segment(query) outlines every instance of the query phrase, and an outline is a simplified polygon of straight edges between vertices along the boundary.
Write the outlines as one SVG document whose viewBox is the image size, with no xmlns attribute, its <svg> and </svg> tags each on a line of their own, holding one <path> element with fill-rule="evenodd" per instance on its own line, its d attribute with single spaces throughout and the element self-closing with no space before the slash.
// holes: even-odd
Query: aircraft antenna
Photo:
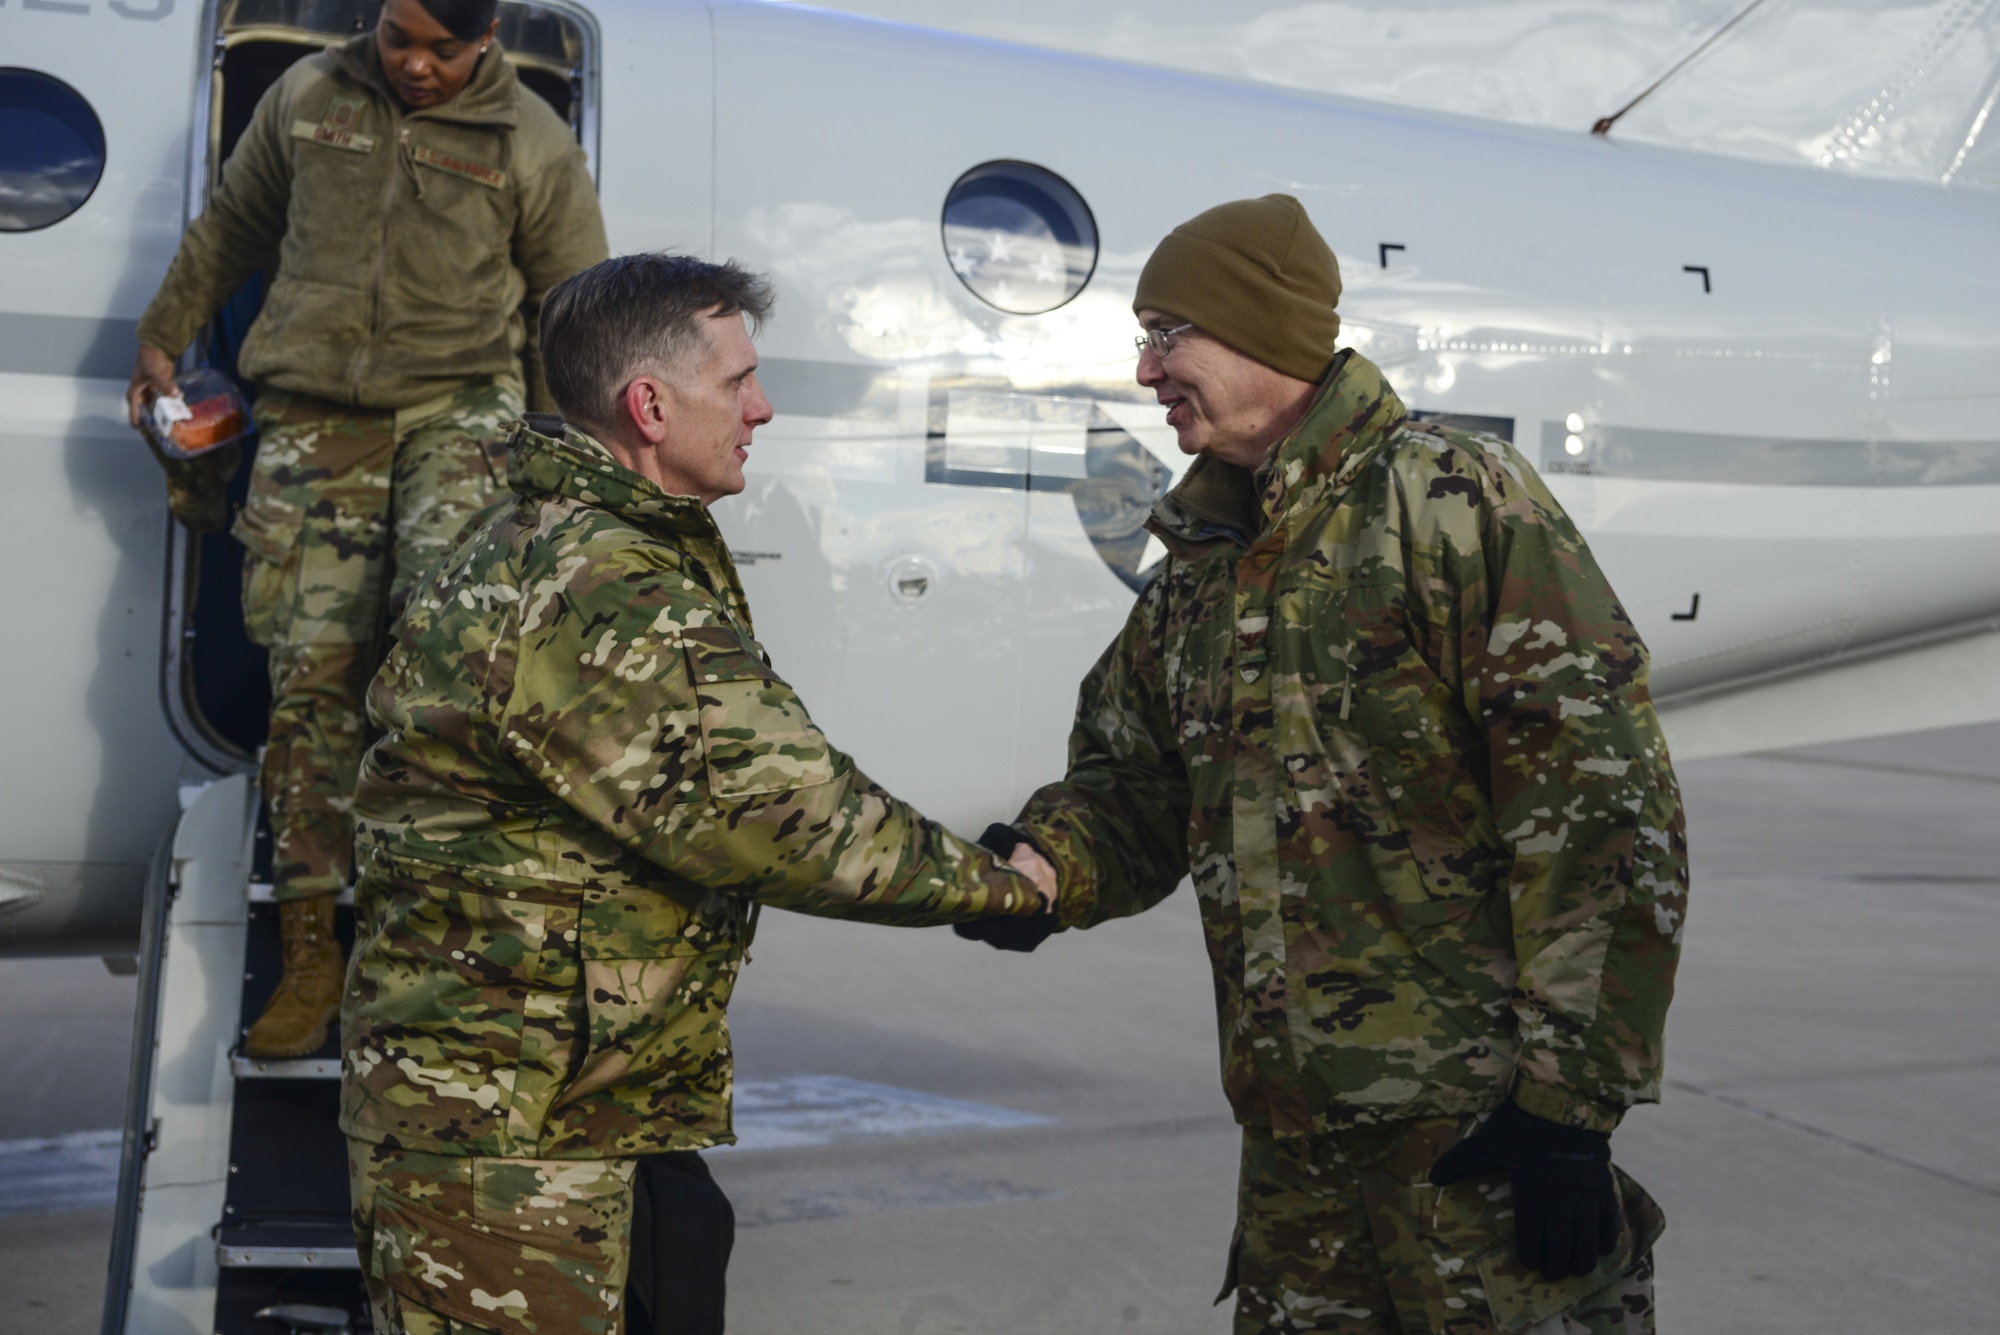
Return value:
<svg viewBox="0 0 2000 1335">
<path fill-rule="evenodd" d="M 1618 120 L 1718 42 L 1752 13 L 1764 4 L 1767 0 L 1752 0 L 1748 5 L 1617 111 L 1596 121 L 1590 131 L 1593 136 L 1606 137 Z"/>
</svg>

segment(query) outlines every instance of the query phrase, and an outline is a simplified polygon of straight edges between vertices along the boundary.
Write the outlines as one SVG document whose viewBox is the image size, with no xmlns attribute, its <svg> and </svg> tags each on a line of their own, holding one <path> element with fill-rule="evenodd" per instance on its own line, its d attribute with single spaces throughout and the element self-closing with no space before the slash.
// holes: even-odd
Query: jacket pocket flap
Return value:
<svg viewBox="0 0 2000 1335">
<path fill-rule="evenodd" d="M 712 797 L 726 799 L 792 791 L 830 782 L 838 775 L 828 743 L 806 714 L 802 704 L 784 683 L 768 678 L 697 682 L 701 732 Z"/>
<path fill-rule="evenodd" d="M 374 1274 L 411 1303 L 501 1335 L 543 1335 L 552 1330 L 615 1330 L 623 1295 L 608 1285 L 592 1260 L 507 1239 L 466 1220 L 452 1218 L 384 1189 L 377 1193 L 374 1210 L 374 1250 L 370 1262 Z"/>
<path fill-rule="evenodd" d="M 1566 1312 L 1622 1276 L 1658 1239 L 1665 1227 L 1664 1214 L 1642 1187 L 1614 1165 L 1612 1169 L 1620 1199 L 1622 1215 L 1618 1243 L 1589 1274 L 1552 1282 L 1527 1269 L 1517 1260 L 1513 1237 L 1479 1255 L 1477 1264 L 1496 1328 L 1505 1335 L 1513 1335 L 1559 1313 Z"/>
</svg>

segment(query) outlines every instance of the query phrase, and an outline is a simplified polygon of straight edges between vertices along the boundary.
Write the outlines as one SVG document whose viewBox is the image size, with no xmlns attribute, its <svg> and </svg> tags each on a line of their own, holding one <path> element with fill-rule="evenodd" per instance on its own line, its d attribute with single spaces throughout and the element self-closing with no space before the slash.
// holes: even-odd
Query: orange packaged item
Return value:
<svg viewBox="0 0 2000 1335">
<path fill-rule="evenodd" d="M 192 459 L 240 439 L 248 430 L 249 417 L 243 397 L 228 379 L 210 368 L 200 368 L 175 380 L 179 394 L 157 396 L 145 420 L 146 432 L 156 446 L 171 458 Z"/>
<path fill-rule="evenodd" d="M 189 419 L 173 424 L 169 433 L 174 443 L 189 454 L 205 450 L 239 437 L 243 430 L 243 416 L 230 396 L 218 396 L 189 404 Z"/>
</svg>

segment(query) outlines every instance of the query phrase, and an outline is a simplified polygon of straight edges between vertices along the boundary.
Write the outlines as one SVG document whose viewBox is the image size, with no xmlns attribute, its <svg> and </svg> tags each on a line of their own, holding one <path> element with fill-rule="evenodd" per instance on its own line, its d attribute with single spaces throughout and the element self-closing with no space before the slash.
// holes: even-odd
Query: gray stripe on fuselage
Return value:
<svg viewBox="0 0 2000 1335">
<path fill-rule="evenodd" d="M 896 367 L 766 357 L 760 359 L 757 377 L 777 413 L 816 417 L 895 417 L 901 370 Z"/>
<path fill-rule="evenodd" d="M 1543 421 L 1540 463 L 1543 473 L 1752 485 L 1877 486 L 2000 485 L 2000 440 L 1927 442 L 1806 439 L 1685 432 L 1621 426 L 1592 426 L 1581 433 L 1587 447 L 1577 457 L 1563 449 L 1568 433 L 1563 422 Z M 137 348 L 136 321 L 0 311 L 0 373 L 58 375 L 123 380 L 129 373 Z M 894 417 L 898 368 L 766 357 L 759 374 L 779 411 L 826 417 Z"/>
<path fill-rule="evenodd" d="M 1726 435 L 1613 426 L 1592 426 L 1579 433 L 1586 445 L 1582 453 L 1571 457 L 1563 447 L 1568 434 L 1563 423 L 1544 421 L 1541 434 L 1541 470 L 1549 474 L 1584 474 L 1603 477 L 1780 486 L 1849 486 L 1886 487 L 2000 485 L 2000 441 L 1954 441 L 1930 442 L 1835 440 Z"/>
<path fill-rule="evenodd" d="M 130 375 L 137 349 L 136 321 L 7 312 L 0 312 L 0 373 L 53 375 L 124 380 Z"/>
</svg>

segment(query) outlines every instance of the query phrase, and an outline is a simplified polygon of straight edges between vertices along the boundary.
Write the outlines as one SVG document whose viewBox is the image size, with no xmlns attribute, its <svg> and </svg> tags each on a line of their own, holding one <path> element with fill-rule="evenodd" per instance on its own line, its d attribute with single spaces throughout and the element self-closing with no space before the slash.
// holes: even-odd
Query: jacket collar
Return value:
<svg viewBox="0 0 2000 1335">
<path fill-rule="evenodd" d="M 426 117 L 468 124 L 513 126 L 518 123 L 520 83 L 497 40 L 483 56 L 466 86 L 450 102 L 413 112 L 403 109 L 382 71 L 371 30 L 328 48 L 329 55 L 340 72 L 374 90 L 402 115 Z"/>
<path fill-rule="evenodd" d="M 651 481 L 619 464 L 596 439 L 564 423 L 560 437 L 542 433 L 536 425 L 552 426 L 556 419 L 536 415 L 534 426 L 523 420 L 509 440 L 508 482 L 511 489 L 523 498 L 558 496 L 612 514 L 675 551 L 684 572 L 700 581 L 723 605 L 745 633 L 755 636 L 746 597 L 725 540 L 708 510 L 697 498 L 667 494 Z"/>
<path fill-rule="evenodd" d="M 613 514 L 654 537 L 670 542 L 679 538 L 701 538 L 720 544 L 722 535 L 699 498 L 666 494 L 652 481 L 618 463 L 596 439 L 565 423 L 561 437 L 547 436 L 525 422 L 518 426 L 509 443 L 508 483 L 511 489 L 524 497 L 559 496 Z"/>
<path fill-rule="evenodd" d="M 1198 456 L 1181 481 L 1157 504 L 1147 525 L 1180 558 L 1197 559 L 1229 545 L 1247 547 L 1290 512 L 1343 489 L 1381 449 L 1407 417 L 1407 409 L 1373 364 L 1349 348 L 1335 358 L 1299 425 L 1275 445 L 1265 463 L 1254 471 L 1209 455 Z"/>
</svg>

